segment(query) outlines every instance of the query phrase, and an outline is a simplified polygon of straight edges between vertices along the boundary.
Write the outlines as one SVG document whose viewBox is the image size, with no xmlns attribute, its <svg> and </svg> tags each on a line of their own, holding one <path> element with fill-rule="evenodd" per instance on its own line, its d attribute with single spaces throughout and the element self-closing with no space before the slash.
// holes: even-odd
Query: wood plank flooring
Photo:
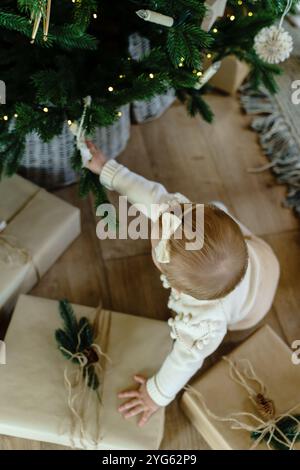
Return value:
<svg viewBox="0 0 300 470">
<path fill-rule="evenodd" d="M 249 118 L 241 113 L 237 98 L 213 95 L 208 98 L 215 112 L 215 120 L 212 125 L 206 124 L 199 118 L 190 119 L 181 105 L 176 104 L 156 121 L 133 127 L 129 144 L 118 160 L 133 170 L 151 179 L 159 180 L 171 191 L 183 192 L 193 201 L 206 202 L 213 200 L 222 200 L 243 223 L 270 243 L 280 260 L 282 272 L 279 289 L 272 309 L 265 320 L 290 344 L 295 339 L 300 339 L 300 236 L 299 223 L 290 210 L 283 208 L 281 204 L 286 188 L 277 185 L 269 171 L 258 174 L 249 174 L 248 169 L 266 163 L 257 141 L 257 136 L 249 128 Z M 54 299 L 65 297 L 76 303 L 96 306 L 101 298 L 105 307 L 115 310 L 165 320 L 169 317 L 166 304 L 168 292 L 161 286 L 158 272 L 151 261 L 149 241 L 98 241 L 95 232 L 96 221 L 92 199 L 83 201 L 78 198 L 76 185 L 56 191 L 57 195 L 82 209 L 82 234 L 33 289 L 32 294 Z M 207 445 L 191 426 L 179 409 L 178 402 L 167 408 L 165 433 L 162 449 L 206 449 Z M 60 447 L 26 440 L 2 437 L 0 441 L 0 449 L 51 449 Z M 220 355 L 246 338 L 252 331 L 229 333 L 220 350 L 207 360 L 204 369 L 212 364 Z"/>
</svg>

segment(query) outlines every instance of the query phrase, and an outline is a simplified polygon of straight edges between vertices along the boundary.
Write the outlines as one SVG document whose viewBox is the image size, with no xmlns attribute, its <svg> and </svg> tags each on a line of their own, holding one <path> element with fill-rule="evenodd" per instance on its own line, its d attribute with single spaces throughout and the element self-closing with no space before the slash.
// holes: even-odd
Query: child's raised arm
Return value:
<svg viewBox="0 0 300 470">
<path fill-rule="evenodd" d="M 155 220 L 157 216 L 156 211 L 150 206 L 156 204 L 161 204 L 168 201 L 174 195 L 170 195 L 162 184 L 156 182 L 150 181 L 143 177 L 131 171 L 124 166 L 118 163 L 114 160 L 107 160 L 103 153 L 91 142 L 87 140 L 87 144 L 93 156 L 92 160 L 87 163 L 87 167 L 93 172 L 100 175 L 100 181 L 107 189 L 117 191 L 120 195 L 127 196 L 128 200 L 131 204 L 141 204 L 145 207 L 141 211 L 146 216 Z M 185 202 L 189 201 L 185 197 Z M 182 199 L 184 197 L 180 195 Z"/>
</svg>

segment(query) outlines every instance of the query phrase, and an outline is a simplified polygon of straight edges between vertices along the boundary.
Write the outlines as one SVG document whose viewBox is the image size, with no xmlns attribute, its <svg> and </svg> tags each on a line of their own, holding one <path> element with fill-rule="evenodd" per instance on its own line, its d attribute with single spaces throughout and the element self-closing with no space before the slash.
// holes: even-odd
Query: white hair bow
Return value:
<svg viewBox="0 0 300 470">
<path fill-rule="evenodd" d="M 170 248 L 169 241 L 170 237 L 174 234 L 178 227 L 181 225 L 182 221 L 179 217 L 169 212 L 162 213 L 162 237 L 155 249 L 156 260 L 160 263 L 170 263 Z"/>
</svg>

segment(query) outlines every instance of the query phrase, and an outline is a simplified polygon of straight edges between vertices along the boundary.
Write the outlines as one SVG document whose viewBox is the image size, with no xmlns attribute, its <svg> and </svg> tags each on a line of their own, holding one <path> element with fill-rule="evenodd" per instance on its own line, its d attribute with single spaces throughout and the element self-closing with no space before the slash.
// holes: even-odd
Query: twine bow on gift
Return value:
<svg viewBox="0 0 300 470">
<path fill-rule="evenodd" d="M 60 313 L 64 323 L 64 330 L 60 329 L 56 331 L 55 336 L 60 350 L 65 357 L 71 362 L 76 365 L 76 368 L 72 367 L 72 371 L 67 365 L 64 370 L 64 381 L 67 394 L 67 402 L 71 417 L 71 421 L 70 438 L 72 447 L 75 447 L 75 435 L 79 429 L 79 439 L 82 447 L 86 449 L 86 443 L 91 439 L 91 445 L 97 447 L 101 439 L 100 413 L 101 399 L 99 391 L 106 361 L 112 362 L 108 356 L 96 342 L 96 338 L 101 331 L 101 338 L 107 337 L 107 332 L 109 328 L 109 321 L 110 317 L 109 312 L 102 311 L 101 307 L 96 308 L 95 318 L 92 324 L 84 317 L 77 321 L 71 306 L 67 301 L 60 301 Z M 95 407 L 93 414 L 96 420 L 96 432 L 94 438 L 87 433 L 86 424 L 86 420 L 92 399 Z M 99 323 L 101 313 L 101 328 L 99 328 Z M 93 401 L 93 395 L 97 398 Z"/>
<path fill-rule="evenodd" d="M 0 235 L 0 262 L 7 265 L 12 266 L 21 266 L 28 263 L 33 260 L 27 249 L 18 247 L 16 237 L 5 235 Z"/>
<path fill-rule="evenodd" d="M 200 401 L 207 415 L 217 421 L 231 423 L 231 429 L 240 430 L 245 430 L 249 432 L 254 442 L 250 449 L 251 450 L 255 449 L 262 441 L 265 441 L 269 449 L 293 450 L 296 444 L 300 439 L 300 414 L 292 414 L 298 409 L 300 409 L 300 402 L 284 413 L 276 414 L 275 405 L 273 401 L 267 397 L 266 387 L 260 378 L 256 374 L 250 361 L 246 359 L 242 359 L 238 361 L 239 366 L 245 365 L 242 370 L 232 361 L 227 357 L 222 357 L 229 365 L 229 374 L 231 379 L 246 390 L 249 399 L 258 413 L 244 412 L 242 411 L 229 414 L 228 416 L 222 417 L 218 416 L 211 411 L 206 404 L 201 392 L 190 386 L 186 387 L 188 391 L 196 396 Z M 253 425 L 239 419 L 243 417 L 248 418 L 249 422 L 253 421 Z"/>
<path fill-rule="evenodd" d="M 34 269 L 36 276 L 37 280 L 41 279 L 40 278 L 40 272 L 31 253 L 25 248 L 19 246 L 18 238 L 13 235 L 9 235 L 5 234 L 5 230 L 9 225 L 24 209 L 28 207 L 36 196 L 41 190 L 40 189 L 34 193 L 10 216 L 8 220 L 0 219 L 0 262 L 8 266 L 13 267 L 21 266 L 30 263 Z"/>
</svg>

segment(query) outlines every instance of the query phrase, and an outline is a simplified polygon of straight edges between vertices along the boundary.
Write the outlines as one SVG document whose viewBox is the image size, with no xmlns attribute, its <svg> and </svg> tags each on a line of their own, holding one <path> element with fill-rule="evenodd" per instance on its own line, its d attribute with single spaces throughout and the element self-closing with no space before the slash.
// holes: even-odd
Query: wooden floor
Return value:
<svg viewBox="0 0 300 470">
<path fill-rule="evenodd" d="M 209 100 L 215 112 L 215 121 L 213 125 L 206 124 L 199 118 L 192 119 L 187 116 L 183 107 L 176 104 L 159 119 L 153 122 L 133 127 L 128 147 L 118 160 L 133 170 L 141 173 L 148 178 L 159 180 L 170 190 L 184 193 L 192 200 L 202 202 L 221 199 L 241 221 L 271 244 L 280 260 L 282 272 L 279 289 L 273 307 L 266 320 L 289 344 L 300 337 L 300 291 L 299 286 L 300 264 L 300 237 L 299 222 L 288 209 L 284 209 L 281 205 L 285 192 L 284 187 L 278 186 L 270 173 L 248 174 L 247 168 L 262 165 L 265 161 L 257 142 L 257 135 L 248 129 L 249 119 L 240 112 L 238 101 L 232 97 L 211 96 Z M 82 234 L 42 279 L 38 286 L 33 289 L 32 294 L 55 299 L 66 297 L 76 303 L 94 306 L 102 299 L 104 306 L 113 310 L 167 320 L 169 314 L 166 306 L 167 292 L 161 285 L 158 272 L 151 261 L 149 243 L 145 241 L 98 241 L 95 232 L 95 218 L 92 200 L 79 200 L 76 185 L 56 192 L 61 197 L 82 209 Z M 162 445 L 163 449 L 206 449 L 207 445 L 191 426 L 180 411 L 178 403 L 174 402 L 167 410 L 165 436 Z M 3 437 L 0 441 L 0 449 L 52 449 L 57 447 L 35 442 Z M 248 331 L 242 333 L 230 333 L 221 348 L 205 363 L 206 368 L 222 354 L 252 333 Z"/>
</svg>

